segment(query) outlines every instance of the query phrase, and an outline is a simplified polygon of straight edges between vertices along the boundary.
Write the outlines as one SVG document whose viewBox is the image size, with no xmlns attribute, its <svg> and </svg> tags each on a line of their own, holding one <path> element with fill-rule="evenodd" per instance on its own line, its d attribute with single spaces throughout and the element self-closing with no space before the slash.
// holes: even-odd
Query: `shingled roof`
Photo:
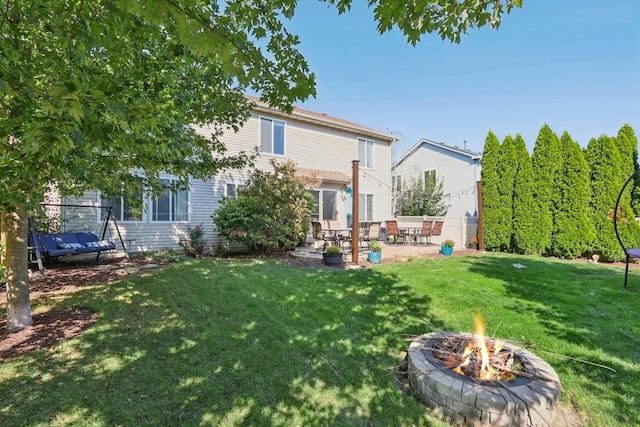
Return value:
<svg viewBox="0 0 640 427">
<path fill-rule="evenodd" d="M 293 119 L 299 120 L 304 122 L 317 124 L 339 130 L 355 133 L 391 143 L 398 139 L 395 136 L 349 121 L 322 113 L 315 112 L 294 106 L 291 115 L 270 107 L 268 103 L 262 101 L 258 98 L 250 95 L 245 95 L 245 97 L 256 105 L 254 109 L 256 111 Z"/>
</svg>

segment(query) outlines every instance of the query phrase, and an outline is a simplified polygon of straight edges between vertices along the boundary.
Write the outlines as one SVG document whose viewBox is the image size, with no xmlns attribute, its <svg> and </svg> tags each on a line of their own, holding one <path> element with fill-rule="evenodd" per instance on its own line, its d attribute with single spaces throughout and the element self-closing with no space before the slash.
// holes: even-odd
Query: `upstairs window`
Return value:
<svg viewBox="0 0 640 427">
<path fill-rule="evenodd" d="M 261 118 L 260 129 L 260 134 L 261 152 L 271 154 L 280 155 L 284 155 L 284 148 L 285 144 L 284 137 L 284 131 L 285 123 L 282 121 L 265 118 Z"/>
<path fill-rule="evenodd" d="M 171 188 L 180 182 L 174 179 L 161 179 L 160 182 L 165 188 L 165 190 L 156 195 L 151 202 L 151 220 L 157 222 L 188 222 L 188 189 Z"/>
<path fill-rule="evenodd" d="M 360 138 L 358 138 L 358 156 L 361 166 L 367 168 L 373 168 L 374 166 L 373 156 L 374 148 L 374 142 L 371 140 Z"/>
</svg>

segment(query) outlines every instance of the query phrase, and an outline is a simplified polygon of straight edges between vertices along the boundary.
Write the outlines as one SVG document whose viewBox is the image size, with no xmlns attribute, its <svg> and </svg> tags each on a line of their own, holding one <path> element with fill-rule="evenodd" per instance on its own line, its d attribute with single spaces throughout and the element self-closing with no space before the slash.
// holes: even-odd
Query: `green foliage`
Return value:
<svg viewBox="0 0 640 427">
<path fill-rule="evenodd" d="M 559 142 L 557 135 L 553 132 L 549 126 L 545 124 L 540 130 L 536 141 L 532 155 L 532 163 L 533 173 L 536 183 L 534 195 L 539 207 L 539 215 L 537 218 L 537 226 L 541 241 L 543 251 L 547 251 L 551 244 L 551 237 L 553 229 L 553 220 L 555 208 L 554 203 L 554 190 L 555 176 L 557 172 L 561 161 L 560 157 Z"/>
<path fill-rule="evenodd" d="M 397 215 L 414 216 L 445 216 L 449 206 L 445 203 L 443 190 L 444 180 L 441 179 L 436 182 L 436 178 L 429 179 L 425 184 L 421 178 L 412 177 L 405 184 L 399 195 L 396 203 L 397 209 Z"/>
<path fill-rule="evenodd" d="M 612 220 L 613 212 L 617 197 L 623 183 L 621 176 L 621 159 L 617 148 L 611 138 L 603 135 L 597 139 L 593 139 L 589 142 L 586 153 L 586 157 L 590 167 L 591 177 L 591 199 L 590 203 L 591 211 L 591 219 L 595 227 L 596 239 L 592 248 L 593 252 L 599 254 L 604 261 L 615 261 L 623 259 L 624 253 L 617 240 Z"/>
<path fill-rule="evenodd" d="M 515 183 L 513 211 L 514 216 L 513 227 L 513 236 L 515 249 L 520 253 L 529 254 L 540 254 L 543 249 L 543 244 L 537 231 L 537 225 L 539 221 L 539 206 L 535 199 L 534 193 L 536 184 L 534 178 L 531 160 L 525 143 L 521 135 L 517 134 L 514 140 L 514 148 L 518 162 Z"/>
<path fill-rule="evenodd" d="M 203 228 L 202 223 L 193 227 L 187 224 L 187 236 L 184 240 L 179 242 L 179 246 L 183 248 L 185 254 L 197 258 L 201 257 L 204 253 L 207 243 L 204 238 L 205 232 Z"/>
<path fill-rule="evenodd" d="M 372 252 L 380 252 L 382 251 L 382 247 L 380 243 L 376 240 L 375 239 L 369 241 L 369 250 Z"/>
<path fill-rule="evenodd" d="M 343 252 L 342 251 L 342 249 L 338 246 L 334 245 L 330 245 L 325 248 L 325 252 L 328 253 L 335 253 L 335 254 Z"/>
<path fill-rule="evenodd" d="M 498 139 L 492 131 L 489 132 L 486 138 L 483 154 L 481 175 L 482 185 L 482 202 L 484 229 L 484 238 L 485 248 L 492 250 L 500 249 L 501 244 L 500 233 L 501 210 L 500 183 L 500 176 L 499 172 L 500 162 L 500 144 Z"/>
<path fill-rule="evenodd" d="M 499 155 L 498 174 L 499 178 L 498 183 L 498 191 L 500 199 L 498 221 L 496 225 L 496 231 L 499 247 L 504 250 L 510 250 L 513 246 L 512 242 L 513 228 L 513 204 L 515 185 L 515 180 L 517 169 L 517 161 L 513 139 L 508 135 L 500 146 Z"/>
<path fill-rule="evenodd" d="M 459 43 L 462 35 L 467 33 L 468 29 L 488 26 L 492 28 L 499 28 L 503 13 L 509 13 L 513 7 L 522 7 L 522 0 L 482 0 L 459 2 L 446 2 L 435 0 L 414 0 L 408 8 L 405 0 L 372 0 L 367 3 L 374 9 L 374 15 L 378 25 L 378 30 L 383 33 L 397 27 L 405 36 L 409 43 L 413 45 L 420 41 L 423 34 L 428 33 L 436 33 L 444 40 Z M 323 0 L 330 4 L 335 4 L 341 14 L 348 11 L 352 2 L 351 0 Z"/>
<path fill-rule="evenodd" d="M 453 247 L 455 246 L 455 242 L 451 239 L 447 239 L 443 241 L 441 245 L 443 247 Z"/>
<path fill-rule="evenodd" d="M 275 172 L 255 170 L 247 183 L 246 188 L 238 192 L 238 198 L 226 198 L 222 200 L 220 208 L 210 216 L 219 233 L 231 242 L 241 243 L 253 251 L 265 253 L 276 251 L 290 250 L 301 241 L 303 241 L 310 226 L 310 216 L 315 203 L 312 195 L 305 190 L 306 180 L 295 175 L 295 165 L 291 160 L 279 164 L 272 158 L 271 163 Z"/>
<path fill-rule="evenodd" d="M 638 166 L 638 140 L 632 127 L 626 124 L 619 130 L 616 140 L 621 156 L 625 156 L 623 178 L 626 179 L 632 175 Z M 640 176 L 635 178 L 635 182 L 629 185 L 628 189 L 632 207 L 636 217 L 640 216 Z"/>
<path fill-rule="evenodd" d="M 581 256 L 591 248 L 595 239 L 595 232 L 589 213 L 589 205 L 591 194 L 589 166 L 579 145 L 573 141 L 568 133 L 564 132 L 560 140 L 561 157 L 562 161 L 559 171 L 556 175 L 554 190 L 555 198 L 555 208 L 554 225 L 551 243 L 550 254 L 570 258 Z"/>
</svg>

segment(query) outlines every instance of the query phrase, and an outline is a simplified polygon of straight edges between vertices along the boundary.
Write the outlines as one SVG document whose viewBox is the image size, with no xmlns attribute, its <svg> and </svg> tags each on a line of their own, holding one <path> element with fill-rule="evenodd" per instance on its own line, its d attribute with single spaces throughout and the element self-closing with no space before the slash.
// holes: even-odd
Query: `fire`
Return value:
<svg viewBox="0 0 640 427">
<path fill-rule="evenodd" d="M 496 373 L 491 369 L 490 362 L 490 351 L 485 338 L 486 322 L 481 313 L 474 313 L 474 330 L 472 338 L 464 350 L 462 357 L 463 361 L 459 366 L 453 369 L 456 373 L 473 376 L 482 380 L 492 381 L 496 379 Z M 491 354 L 495 355 L 499 353 L 505 343 L 496 339 L 492 344 Z"/>
</svg>

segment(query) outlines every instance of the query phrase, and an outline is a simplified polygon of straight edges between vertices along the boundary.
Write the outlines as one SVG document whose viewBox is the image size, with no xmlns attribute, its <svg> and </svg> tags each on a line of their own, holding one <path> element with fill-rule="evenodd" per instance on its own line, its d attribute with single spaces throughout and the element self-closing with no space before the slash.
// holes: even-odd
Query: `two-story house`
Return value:
<svg viewBox="0 0 640 427">
<path fill-rule="evenodd" d="M 272 108 L 255 98 L 251 98 L 256 104 L 249 119 L 238 132 L 227 132 L 221 138 L 230 154 L 258 149 L 257 168 L 271 170 L 270 159 L 285 160 L 290 159 L 297 164 L 297 173 L 309 177 L 309 190 L 317 200 L 318 210 L 312 215 L 319 220 L 337 220 L 343 228 L 350 225 L 352 202 L 352 160 L 359 160 L 359 221 L 383 221 L 391 215 L 391 173 L 393 136 L 346 120 L 298 108 L 287 114 Z M 183 191 L 168 191 L 153 198 L 143 198 L 143 191 L 132 191 L 125 197 L 104 201 L 97 192 L 85 194 L 81 199 L 63 200 L 63 203 L 89 205 L 114 204 L 115 216 L 125 244 L 131 252 L 154 251 L 166 248 L 179 249 L 178 242 L 185 238 L 187 225 L 203 225 L 209 245 L 225 244 L 217 234 L 209 216 L 218 208 L 222 197 L 234 197 L 249 177 L 250 169 L 224 171 L 205 181 L 193 179 L 188 184 L 188 189 Z M 88 230 L 97 232 L 102 222 L 103 211 L 64 206 L 62 214 L 64 231 Z M 196 132 L 206 136 L 211 133 L 207 127 L 195 127 Z M 168 182 L 176 178 L 168 175 L 161 177 Z"/>
<path fill-rule="evenodd" d="M 462 148 L 449 146 L 443 143 L 436 142 L 425 139 L 421 139 L 397 160 L 393 169 L 393 181 L 396 189 L 401 190 L 402 186 L 412 178 L 421 177 L 424 183 L 429 179 L 443 180 L 443 191 L 446 196 L 444 202 L 449 205 L 446 217 L 472 217 L 477 216 L 478 205 L 477 200 L 477 183 L 480 179 L 482 153 L 478 153 Z"/>
</svg>

